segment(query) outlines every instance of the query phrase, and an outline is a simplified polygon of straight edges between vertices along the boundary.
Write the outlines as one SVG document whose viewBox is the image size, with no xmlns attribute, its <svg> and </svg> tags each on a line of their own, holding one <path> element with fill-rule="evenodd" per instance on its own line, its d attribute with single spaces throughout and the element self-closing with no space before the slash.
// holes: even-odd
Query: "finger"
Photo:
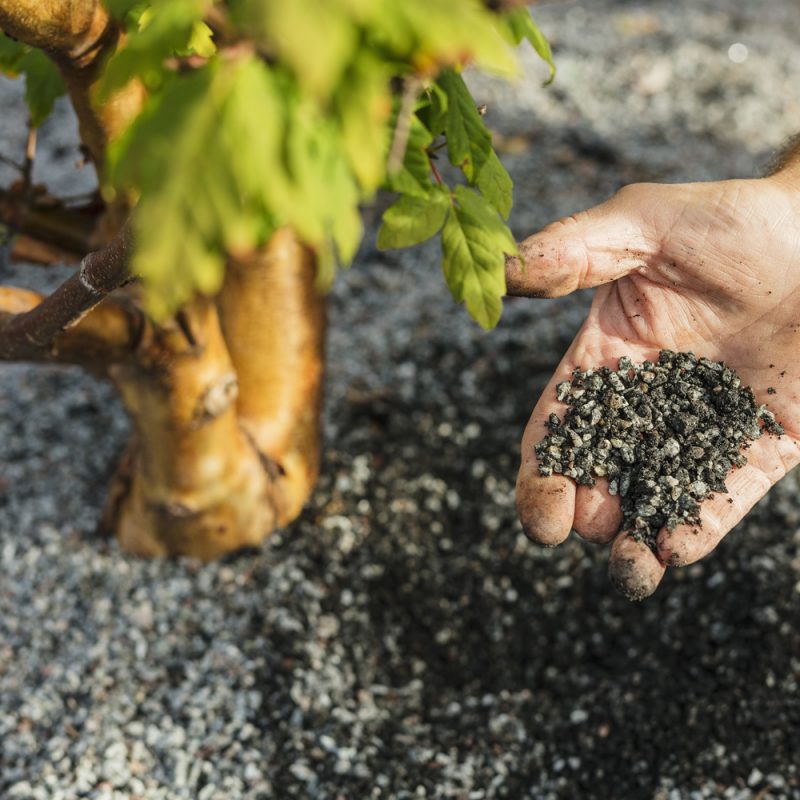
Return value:
<svg viewBox="0 0 800 800">
<path fill-rule="evenodd" d="M 547 433 L 546 423 L 550 414 L 559 412 L 558 404 L 555 398 L 555 388 L 558 383 L 569 378 L 570 370 L 565 358 L 549 382 L 537 404 L 526 427 L 521 446 L 521 463 L 516 486 L 516 498 L 517 512 L 526 535 L 533 540 L 543 545 L 554 546 L 566 539 L 572 527 L 575 508 L 575 485 L 573 481 L 558 474 L 546 477 L 539 475 L 539 466 L 534 447 Z"/>
<path fill-rule="evenodd" d="M 659 245 L 643 218 L 642 186 L 628 186 L 599 206 L 553 223 L 520 243 L 520 257 L 509 257 L 506 262 L 506 281 L 508 295 L 543 297 L 557 297 L 581 288 L 592 287 L 615 280 L 634 270 L 642 268 L 658 253 Z M 651 186 L 648 199 L 655 189 Z"/>
<path fill-rule="evenodd" d="M 573 527 L 578 534 L 587 541 L 600 544 L 608 544 L 619 531 L 622 520 L 622 515 L 619 498 L 608 494 L 608 481 L 603 478 L 598 478 L 595 486 L 578 486 L 576 491 L 575 510 Z"/>
<path fill-rule="evenodd" d="M 720 493 L 702 502 L 699 513 L 701 525 L 679 525 L 673 530 L 663 529 L 658 536 L 659 558 L 668 566 L 683 566 L 696 562 L 712 552 L 724 537 L 789 469 L 798 463 L 798 445 L 788 437 L 774 438 L 765 436 L 753 443 L 748 453 L 748 464 L 731 472 L 726 479 L 728 494 Z"/>
<path fill-rule="evenodd" d="M 639 601 L 651 595 L 657 587 L 665 571 L 665 567 L 658 559 L 647 544 L 635 539 L 626 532 L 618 533 L 614 541 L 609 559 L 608 573 L 612 583 L 628 600 Z"/>
<path fill-rule="evenodd" d="M 522 443 L 522 456 L 516 495 L 518 515 L 528 536 L 539 543 L 554 546 L 567 538 L 577 516 L 579 532 L 598 537 L 597 541 L 609 541 L 620 526 L 613 506 L 618 503 L 613 499 L 582 492 L 576 496 L 576 485 L 572 480 L 556 474 L 548 477 L 541 477 L 534 447 L 549 433 L 546 424 L 551 412 L 563 417 L 565 405 L 556 399 L 556 387 L 559 382 L 571 380 L 573 370 L 582 365 L 615 366 L 620 356 L 627 355 L 643 359 L 656 357 L 653 348 L 610 337 L 601 331 L 596 310 L 594 308 L 565 355 L 538 401 L 526 428 Z M 590 501 L 586 509 L 577 498 Z M 588 520 L 596 513 L 597 518 L 594 523 Z"/>
</svg>

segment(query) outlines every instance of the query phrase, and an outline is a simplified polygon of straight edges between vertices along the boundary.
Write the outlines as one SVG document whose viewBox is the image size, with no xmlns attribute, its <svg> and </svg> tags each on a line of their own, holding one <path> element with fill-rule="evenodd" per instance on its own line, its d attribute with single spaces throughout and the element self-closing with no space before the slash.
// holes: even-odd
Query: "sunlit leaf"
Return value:
<svg viewBox="0 0 800 800">
<path fill-rule="evenodd" d="M 357 177 L 365 193 L 371 194 L 384 181 L 390 130 L 391 98 L 389 84 L 391 76 L 387 65 L 371 54 L 365 53 L 357 59 L 345 74 L 335 96 L 335 104 L 342 131 L 342 143 L 351 168 Z"/>
<path fill-rule="evenodd" d="M 19 63 L 28 49 L 25 45 L 9 37 L 0 30 L 0 72 L 11 77 L 16 77 L 20 71 Z"/>
<path fill-rule="evenodd" d="M 547 64 L 549 69 L 548 85 L 554 79 L 556 70 L 550 45 L 534 21 L 529 10 L 524 7 L 515 8 L 504 17 L 512 34 L 513 39 L 517 45 L 526 39 L 537 53 Z"/>
<path fill-rule="evenodd" d="M 468 187 L 458 186 L 455 191 L 455 201 L 449 211 L 442 234 L 443 268 L 447 283 L 456 302 L 464 302 L 471 315 L 484 328 L 494 327 L 499 319 L 502 311 L 502 298 L 505 293 L 505 254 L 517 254 L 517 248 L 509 230 L 502 222 L 493 207 L 477 193 Z"/>
<path fill-rule="evenodd" d="M 143 276 L 149 311 L 162 316 L 171 313 L 197 291 L 213 293 L 221 283 L 226 259 L 261 246 L 276 228 L 288 225 L 315 254 L 323 283 L 353 259 L 364 232 L 359 208 L 381 185 L 401 195 L 385 215 L 378 242 L 381 247 L 405 247 L 443 232 L 446 277 L 453 293 L 485 327 L 497 321 L 503 286 L 503 254 L 515 248 L 505 224 L 512 202 L 510 177 L 491 147 L 491 138 L 460 71 L 470 64 L 510 76 L 518 70 L 512 43 L 526 38 L 543 54 L 546 43 L 527 13 L 494 14 L 481 0 L 235 0 L 221 5 L 208 0 L 109 0 L 108 4 L 127 32 L 120 50 L 106 63 L 100 81 L 100 101 L 133 80 L 143 83 L 149 95 L 143 111 L 109 150 L 108 171 L 112 186 L 138 200 L 134 220 L 138 240 L 134 268 Z M 446 146 L 448 158 L 475 188 L 442 186 L 453 174 L 443 162 Z M 14 48 L 6 46 L 5 69 L 19 66 Z M 208 24 L 221 33 L 219 43 Z"/>
<path fill-rule="evenodd" d="M 404 159 L 400 168 L 396 173 L 388 175 L 388 186 L 391 190 L 406 194 L 427 197 L 433 186 L 431 178 L 431 171 L 427 148 L 433 140 L 432 135 L 415 114 L 411 119 L 408 137 L 405 149 Z"/>
<path fill-rule="evenodd" d="M 266 166 L 280 149 L 281 102 L 267 70 L 259 60 L 249 59 L 233 64 L 212 64 L 168 85 L 111 150 L 110 177 L 119 187 L 132 186 L 141 194 L 134 218 L 137 244 L 133 267 L 146 284 L 148 309 L 159 318 L 171 313 L 195 291 L 214 292 L 222 280 L 225 253 L 247 253 L 259 244 L 271 228 L 266 183 L 253 171 Z"/>
<path fill-rule="evenodd" d="M 317 96 L 327 97 L 337 84 L 349 61 L 353 58 L 358 42 L 358 31 L 346 5 L 328 0 L 294 0 L 278 2 L 259 0 L 242 0 L 240 13 L 242 22 L 250 32 L 293 71 L 302 90 Z"/>
<path fill-rule="evenodd" d="M 494 15 L 477 0 L 382 0 L 379 11 L 373 18 L 374 35 L 380 39 L 382 44 L 398 57 L 409 58 L 417 72 L 431 75 L 437 73 L 442 66 L 461 65 L 467 62 L 505 76 L 518 75 L 518 64 L 510 47 L 497 30 Z"/>
<path fill-rule="evenodd" d="M 39 127 L 52 111 L 56 99 L 65 93 L 66 89 L 56 66 L 42 51 L 20 43 L 0 32 L 0 71 L 12 78 L 24 74 L 25 82 L 25 99 L 29 109 L 32 126 Z"/>
<path fill-rule="evenodd" d="M 501 215 L 504 219 L 508 219 L 513 201 L 512 192 L 513 186 L 512 179 L 492 148 L 477 176 L 476 184 L 483 195 Z"/>
<path fill-rule="evenodd" d="M 449 198 L 445 191 L 437 190 L 432 192 L 426 197 L 403 195 L 384 212 L 382 225 L 377 236 L 377 246 L 381 249 L 401 248 L 411 246 L 424 241 L 438 233 L 444 223 L 449 207 Z"/>
<path fill-rule="evenodd" d="M 129 31 L 123 46 L 109 59 L 101 79 L 99 93 L 101 99 L 107 98 L 110 94 L 126 85 L 132 79 L 136 78 L 152 90 L 157 89 L 163 81 L 167 59 L 180 53 L 190 52 L 192 41 L 207 52 L 212 52 L 210 38 L 205 35 L 205 26 L 201 20 L 211 0 L 156 0 L 143 12 L 135 29 Z"/>
<path fill-rule="evenodd" d="M 445 70 L 438 81 L 448 98 L 446 117 L 446 133 L 449 159 L 453 165 L 461 167 L 466 177 L 472 182 L 485 164 L 492 150 L 490 133 L 485 126 L 474 101 L 462 77 L 451 70 Z"/>
</svg>

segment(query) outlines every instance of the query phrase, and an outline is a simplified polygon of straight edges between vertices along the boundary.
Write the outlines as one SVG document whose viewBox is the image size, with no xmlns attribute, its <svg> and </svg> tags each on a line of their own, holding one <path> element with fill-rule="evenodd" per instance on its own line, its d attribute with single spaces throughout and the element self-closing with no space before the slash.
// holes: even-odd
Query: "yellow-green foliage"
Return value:
<svg viewBox="0 0 800 800">
<path fill-rule="evenodd" d="M 382 186 L 400 194 L 386 214 L 378 240 L 380 247 L 406 247 L 441 233 L 444 275 L 453 294 L 485 328 L 496 324 L 501 312 L 504 254 L 517 251 L 505 221 L 512 206 L 511 180 L 493 150 L 490 137 L 460 72 L 468 64 L 508 77 L 518 72 L 515 47 L 525 38 L 552 67 L 549 47 L 524 7 L 503 14 L 491 12 L 478 0 L 182 0 L 106 0 L 110 10 L 127 29 L 125 44 L 105 65 L 98 96 L 105 99 L 134 79 L 144 84 L 150 96 L 143 111 L 110 147 L 107 193 L 129 192 L 138 199 L 134 218 L 136 245 L 133 268 L 146 284 L 149 311 L 159 318 L 171 313 L 195 291 L 213 293 L 221 284 L 227 255 L 243 255 L 262 244 L 278 226 L 290 225 L 318 254 L 323 282 L 330 280 L 337 265 L 351 262 L 363 234 L 359 209 Z M 465 183 L 446 186 L 432 159 L 446 147 L 450 163 L 459 169 Z"/>
</svg>

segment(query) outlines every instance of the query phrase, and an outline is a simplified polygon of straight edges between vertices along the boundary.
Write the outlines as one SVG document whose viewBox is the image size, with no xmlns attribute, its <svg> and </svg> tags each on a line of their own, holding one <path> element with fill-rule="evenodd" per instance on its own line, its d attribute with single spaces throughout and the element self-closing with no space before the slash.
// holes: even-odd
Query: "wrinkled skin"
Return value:
<svg viewBox="0 0 800 800">
<path fill-rule="evenodd" d="M 527 535 L 550 547 L 563 541 L 573 529 L 588 541 L 612 545 L 609 564 L 610 579 L 631 599 L 645 598 L 655 590 L 667 566 L 688 565 L 706 556 L 776 482 L 800 462 L 800 188 L 785 172 L 768 178 L 678 185 L 639 184 L 626 187 L 602 205 L 550 225 L 520 244 L 522 259 L 510 259 L 506 270 L 509 294 L 543 297 L 561 296 L 580 288 L 597 287 L 590 313 L 537 404 L 523 435 L 516 507 Z M 758 403 L 768 403 L 787 431 L 782 438 L 763 436 L 748 451 L 748 464 L 727 476 L 728 495 L 719 494 L 701 504 L 702 528 L 685 525 L 658 533 L 658 554 L 619 531 L 621 516 L 619 498 L 608 495 L 605 480 L 587 488 L 561 476 L 539 477 L 534 445 L 545 433 L 545 422 L 550 412 L 564 413 L 555 396 L 555 384 L 570 378 L 575 367 L 614 366 L 623 354 L 637 361 L 654 358 L 665 348 L 727 362 L 752 387 Z"/>
</svg>

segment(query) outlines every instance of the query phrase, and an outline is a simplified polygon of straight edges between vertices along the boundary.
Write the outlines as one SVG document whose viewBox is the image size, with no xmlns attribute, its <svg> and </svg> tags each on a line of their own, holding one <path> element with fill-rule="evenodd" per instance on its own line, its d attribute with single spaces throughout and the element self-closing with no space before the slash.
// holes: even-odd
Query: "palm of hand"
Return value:
<svg viewBox="0 0 800 800">
<path fill-rule="evenodd" d="M 508 272 L 510 291 L 553 296 L 587 286 L 599 285 L 588 317 L 535 408 L 522 441 L 522 462 L 517 487 L 517 505 L 524 527 L 531 537 L 550 545 L 560 543 L 572 529 L 591 541 L 606 543 L 614 539 L 610 565 L 611 578 L 631 597 L 644 597 L 655 589 L 667 565 L 685 565 L 705 556 L 771 486 L 800 461 L 800 377 L 796 356 L 800 331 L 800 203 L 777 181 L 759 180 L 673 186 L 639 185 L 626 188 L 603 206 L 547 228 L 521 245 L 526 267 L 511 261 Z M 701 508 L 702 529 L 683 527 L 660 533 L 658 558 L 645 546 L 618 532 L 621 516 L 618 499 L 608 495 L 604 485 L 576 487 L 568 478 L 540 478 L 533 446 L 544 434 L 544 423 L 551 412 L 560 412 L 553 388 L 578 366 L 614 365 L 623 354 L 637 361 L 655 358 L 663 348 L 687 351 L 730 364 L 753 389 L 759 403 L 767 400 L 767 387 L 776 387 L 769 404 L 788 431 L 784 438 L 761 437 L 748 452 L 748 464 L 727 477 L 728 494 L 707 500 Z"/>
</svg>

